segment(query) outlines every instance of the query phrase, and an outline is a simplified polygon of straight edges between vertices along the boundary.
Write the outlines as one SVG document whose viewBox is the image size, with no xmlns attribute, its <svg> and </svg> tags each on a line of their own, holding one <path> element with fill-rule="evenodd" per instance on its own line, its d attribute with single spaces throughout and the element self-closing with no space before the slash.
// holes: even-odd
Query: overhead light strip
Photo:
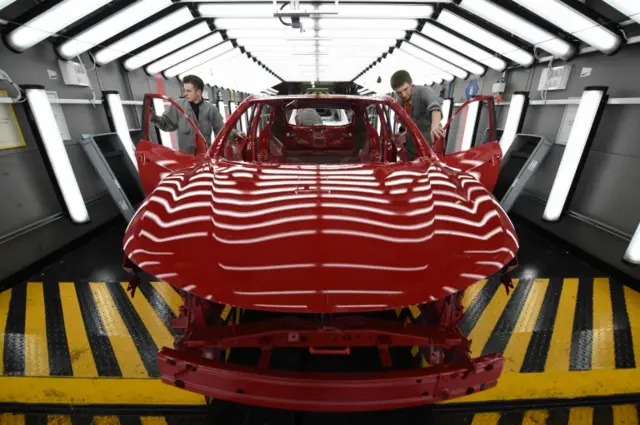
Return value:
<svg viewBox="0 0 640 425">
<path fill-rule="evenodd" d="M 222 42 L 223 38 L 219 31 L 212 34 L 199 40 L 194 43 L 179 50 L 148 65 L 145 70 L 149 75 L 153 75 L 163 71 L 200 53 Z"/>
<path fill-rule="evenodd" d="M 142 28 L 112 44 L 98 51 L 95 55 L 95 59 L 98 65 L 104 65 L 120 58 L 130 52 L 149 43 L 165 34 L 186 24 L 194 19 L 193 15 L 186 6 Z"/>
<path fill-rule="evenodd" d="M 516 92 L 511 96 L 508 113 L 505 124 L 503 133 L 499 143 L 504 156 L 511 146 L 517 134 L 521 132 L 529 101 L 529 97 L 528 92 Z"/>
<path fill-rule="evenodd" d="M 141 67 L 184 46 L 210 33 L 211 31 L 208 23 L 203 21 L 186 30 L 179 33 L 125 60 L 124 65 L 128 71 L 132 71 Z"/>
<path fill-rule="evenodd" d="M 560 0 L 512 0 L 519 5 L 528 9 L 539 16 L 591 46 L 606 54 L 611 54 L 616 51 L 622 42 L 621 37 L 615 34 L 598 23 L 566 4 Z"/>
<path fill-rule="evenodd" d="M 412 36 L 408 42 L 429 52 L 475 75 L 482 76 L 486 73 L 486 68 L 441 45 L 416 34 Z"/>
<path fill-rule="evenodd" d="M 603 0 L 607 3 L 631 19 L 632 19 L 638 23 L 640 23 L 640 3 L 636 0 Z"/>
<path fill-rule="evenodd" d="M 504 56 L 523 66 L 529 66 L 533 64 L 535 60 L 534 56 L 530 53 L 501 38 L 479 26 L 447 10 L 442 10 L 436 21 L 448 27 L 456 32 L 463 34 L 467 37 Z"/>
<path fill-rule="evenodd" d="M 230 41 L 226 41 L 185 61 L 178 64 L 170 68 L 163 72 L 164 78 L 171 78 L 196 67 L 210 60 L 214 60 L 214 59 L 230 52 L 235 49 Z"/>
<path fill-rule="evenodd" d="M 497 71 L 501 72 L 505 70 L 507 66 L 506 62 L 500 58 L 489 52 L 479 48 L 472 44 L 430 23 L 425 23 L 420 33 L 432 39 L 436 40 L 452 49 L 465 55 Z"/>
<path fill-rule="evenodd" d="M 5 39 L 8 46 L 15 51 L 22 52 L 34 46 L 47 38 L 55 35 L 61 30 L 65 28 L 102 7 L 113 0 L 64 0 L 10 32 Z"/>
<path fill-rule="evenodd" d="M 131 27 L 158 12 L 166 8 L 172 4 L 172 0 L 141 0 L 132 4 L 85 30 L 58 46 L 57 51 L 64 58 L 69 60 L 93 48 L 106 40 Z"/>
<path fill-rule="evenodd" d="M 463 80 L 469 76 L 469 72 L 466 71 L 440 58 L 417 47 L 409 42 L 403 43 L 400 49 L 429 64 L 445 72 L 450 73 Z"/>
</svg>

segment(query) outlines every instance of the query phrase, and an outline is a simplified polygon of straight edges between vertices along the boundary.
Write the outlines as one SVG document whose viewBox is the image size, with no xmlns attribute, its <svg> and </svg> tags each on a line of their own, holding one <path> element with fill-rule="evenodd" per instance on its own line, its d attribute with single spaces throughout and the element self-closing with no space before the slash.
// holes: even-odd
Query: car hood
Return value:
<svg viewBox="0 0 640 425">
<path fill-rule="evenodd" d="M 470 174 L 453 172 L 428 163 L 325 166 L 254 166 L 249 164 L 209 163 L 196 168 L 174 173 L 164 179 L 145 201 L 128 227 L 125 237 L 125 254 L 142 269 L 178 287 L 215 301 L 251 308 L 285 311 L 358 311 L 400 307 L 438 299 L 497 272 L 515 256 L 519 245 L 512 224 L 493 196 Z"/>
</svg>

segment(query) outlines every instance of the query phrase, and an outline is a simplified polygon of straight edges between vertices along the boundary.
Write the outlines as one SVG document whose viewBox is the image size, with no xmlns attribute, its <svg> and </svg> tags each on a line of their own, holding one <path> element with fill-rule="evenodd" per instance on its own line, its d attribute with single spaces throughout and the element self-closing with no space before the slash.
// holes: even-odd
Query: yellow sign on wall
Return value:
<svg viewBox="0 0 640 425">
<path fill-rule="evenodd" d="M 26 142 L 12 104 L 8 103 L 0 103 L 0 150 L 26 146 Z M 0 91 L 0 97 L 8 97 L 8 91 Z"/>
</svg>

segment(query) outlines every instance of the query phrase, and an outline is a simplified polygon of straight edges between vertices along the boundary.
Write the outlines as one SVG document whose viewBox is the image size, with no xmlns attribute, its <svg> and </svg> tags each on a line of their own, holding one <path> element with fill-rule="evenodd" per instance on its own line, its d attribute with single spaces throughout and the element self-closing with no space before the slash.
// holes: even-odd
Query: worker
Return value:
<svg viewBox="0 0 640 425">
<path fill-rule="evenodd" d="M 224 124 L 222 115 L 216 106 L 202 98 L 204 83 L 202 79 L 194 75 L 188 75 L 183 78 L 183 87 L 184 99 L 179 99 L 175 101 L 197 125 L 205 140 L 207 147 L 211 146 L 211 136 L 213 131 L 217 136 L 223 128 Z M 162 116 L 157 116 L 152 108 L 150 121 L 161 130 L 170 132 L 178 130 L 178 151 L 189 154 L 195 154 L 195 133 L 189 122 L 172 104 Z M 246 137 L 244 132 L 233 129 L 230 135 L 231 140 Z"/>
<path fill-rule="evenodd" d="M 426 140 L 431 147 L 434 141 L 445 135 L 441 123 L 442 116 L 441 111 L 441 101 L 433 90 L 426 86 L 420 86 L 414 85 L 410 74 L 405 70 L 399 70 L 392 75 L 390 81 L 391 86 L 394 92 L 394 98 L 413 120 Z M 407 133 L 405 148 L 407 155 L 407 159 L 411 161 L 416 158 L 416 148 L 415 141 Z"/>
</svg>

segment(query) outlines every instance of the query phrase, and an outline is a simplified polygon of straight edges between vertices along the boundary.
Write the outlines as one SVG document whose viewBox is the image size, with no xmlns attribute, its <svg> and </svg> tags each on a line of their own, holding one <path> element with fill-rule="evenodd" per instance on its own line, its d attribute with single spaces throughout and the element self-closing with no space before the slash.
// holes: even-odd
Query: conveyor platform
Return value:
<svg viewBox="0 0 640 425">
<path fill-rule="evenodd" d="M 504 352 L 505 366 L 496 388 L 419 410 L 421 415 L 435 415 L 450 424 L 454 417 L 466 423 L 545 423 L 534 418 L 561 418 L 547 423 L 574 423 L 569 418 L 592 417 L 609 418 L 595 423 L 621 423 L 614 418 L 633 417 L 638 424 L 634 405 L 611 405 L 621 403 L 636 403 L 640 398 L 640 293 L 604 275 L 557 247 L 532 247 L 543 240 L 524 229 L 519 233 L 532 243 L 523 242 L 522 265 L 514 279 L 515 288 L 508 294 L 496 279 L 483 280 L 468 288 L 464 297 L 465 315 L 460 328 L 472 341 L 472 357 L 498 351 Z M 70 280 L 53 279 L 62 270 L 69 270 L 69 264 L 95 248 L 80 249 L 70 257 L 37 275 L 41 280 L 30 280 L 0 293 L 0 408 L 6 412 L 49 413 L 63 414 L 70 409 L 92 416 L 99 412 L 102 420 L 136 412 L 136 423 L 170 423 L 179 417 L 162 416 L 177 409 L 197 416 L 208 412 L 203 397 L 160 383 L 155 355 L 161 346 L 171 346 L 176 335 L 169 325 L 182 303 L 179 293 L 164 282 L 143 283 L 133 299 L 126 290 L 127 281 L 93 281 L 86 263 L 78 274 L 69 273 Z M 237 415 L 264 415 L 267 410 L 226 405 L 224 418 L 233 418 L 228 423 L 243 423 Z M 112 240 L 99 239 L 103 258 L 117 258 L 117 236 Z M 0 416 L 0 423 L 25 423 L 27 416 Z M 401 320 L 415 320 L 417 309 L 408 308 L 398 312 Z M 101 266 L 98 274 L 117 276 L 115 264 Z M 242 321 L 241 311 L 226 308 L 225 314 Z M 330 421 L 340 423 L 339 415 L 320 415 L 335 418 Z M 559 275 L 558 266 L 571 274 Z M 60 418 L 61 423 L 74 423 Z"/>
</svg>

